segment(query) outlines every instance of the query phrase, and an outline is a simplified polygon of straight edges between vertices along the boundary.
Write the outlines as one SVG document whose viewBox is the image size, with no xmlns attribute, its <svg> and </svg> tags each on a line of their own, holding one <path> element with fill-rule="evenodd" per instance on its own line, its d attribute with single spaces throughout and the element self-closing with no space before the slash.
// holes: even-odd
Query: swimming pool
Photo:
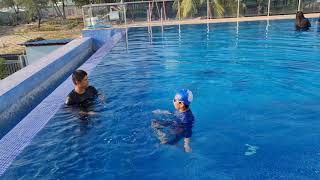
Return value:
<svg viewBox="0 0 320 180">
<path fill-rule="evenodd" d="M 107 55 L 90 76 L 90 83 L 107 95 L 107 104 L 98 102 L 91 108 L 100 114 L 87 118 L 80 118 L 77 112 L 68 108 L 62 108 L 16 159 L 2 177 L 6 179 L 33 179 L 37 178 L 52 179 L 171 179 L 298 179 L 306 178 L 313 179 L 319 178 L 320 168 L 320 155 L 319 146 L 320 125 L 319 84 L 320 70 L 319 56 L 320 48 L 320 34 L 313 31 L 307 32 L 294 32 L 292 21 L 270 21 L 269 27 L 265 21 L 256 22 L 230 23 L 204 25 L 193 25 L 173 26 L 153 28 L 151 35 L 146 28 L 130 29 L 128 43 L 124 39 Z M 189 154 L 183 152 L 182 147 L 160 145 L 150 126 L 151 119 L 162 118 L 151 113 L 157 109 L 173 110 L 172 101 L 175 91 L 186 87 L 193 91 L 194 101 L 191 106 L 196 119 L 191 144 L 193 152 Z"/>
</svg>

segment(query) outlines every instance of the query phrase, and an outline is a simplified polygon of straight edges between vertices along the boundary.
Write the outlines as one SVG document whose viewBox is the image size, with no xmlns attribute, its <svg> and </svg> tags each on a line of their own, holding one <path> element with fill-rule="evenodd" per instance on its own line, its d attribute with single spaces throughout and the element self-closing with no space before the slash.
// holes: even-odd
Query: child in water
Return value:
<svg viewBox="0 0 320 180">
<path fill-rule="evenodd" d="M 173 104 L 176 110 L 174 114 L 174 120 L 170 121 L 163 121 L 153 120 L 151 124 L 152 128 L 154 128 L 156 132 L 159 136 L 160 142 L 163 144 L 176 144 L 182 139 L 184 139 L 184 148 L 185 152 L 191 152 L 192 150 L 190 144 L 192 133 L 192 129 L 194 121 L 194 117 L 190 108 L 190 104 L 193 99 L 193 95 L 191 91 L 187 89 L 183 89 L 177 92 L 173 100 Z M 170 128 L 169 132 L 164 131 L 166 127 Z"/>
</svg>

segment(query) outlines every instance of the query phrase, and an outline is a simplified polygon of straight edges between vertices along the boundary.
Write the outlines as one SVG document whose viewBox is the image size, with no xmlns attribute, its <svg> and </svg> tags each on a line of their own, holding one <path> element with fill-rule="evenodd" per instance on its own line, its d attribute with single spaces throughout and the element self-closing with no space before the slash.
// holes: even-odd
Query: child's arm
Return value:
<svg viewBox="0 0 320 180">
<path fill-rule="evenodd" d="M 98 92 L 98 90 L 94 88 L 96 96 L 97 96 L 101 103 L 105 104 L 106 102 L 106 97 L 104 92 L 100 90 Z"/>
<path fill-rule="evenodd" d="M 188 153 L 192 151 L 191 146 L 190 148 L 190 144 L 191 138 L 184 138 L 184 146 L 185 152 L 189 152 Z"/>
<path fill-rule="evenodd" d="M 152 113 L 157 114 L 167 115 L 171 115 L 172 113 L 166 110 L 162 110 L 158 109 L 153 111 L 152 112 Z"/>
<path fill-rule="evenodd" d="M 102 94 L 98 94 L 98 97 L 100 101 L 104 104 L 106 103 L 106 97 Z"/>
</svg>

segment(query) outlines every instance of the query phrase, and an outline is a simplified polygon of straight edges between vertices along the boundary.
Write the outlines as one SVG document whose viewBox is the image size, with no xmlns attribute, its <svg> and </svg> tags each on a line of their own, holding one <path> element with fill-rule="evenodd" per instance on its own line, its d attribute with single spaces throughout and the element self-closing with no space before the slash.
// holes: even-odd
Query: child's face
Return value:
<svg viewBox="0 0 320 180">
<path fill-rule="evenodd" d="M 77 81 L 77 86 L 79 86 L 81 88 L 86 89 L 88 86 L 89 85 L 88 78 L 86 75 L 81 81 Z"/>
<path fill-rule="evenodd" d="M 176 110 L 180 110 L 184 108 L 184 104 L 180 101 L 179 102 L 179 98 L 178 95 L 176 95 L 173 100 L 173 104 Z"/>
</svg>

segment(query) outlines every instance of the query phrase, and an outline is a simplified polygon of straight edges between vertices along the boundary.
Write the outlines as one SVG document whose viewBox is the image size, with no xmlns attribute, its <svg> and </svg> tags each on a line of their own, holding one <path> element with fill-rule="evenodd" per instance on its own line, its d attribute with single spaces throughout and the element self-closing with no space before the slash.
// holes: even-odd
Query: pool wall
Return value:
<svg viewBox="0 0 320 180">
<path fill-rule="evenodd" d="M 2 175 L 12 162 L 23 150 L 32 140 L 32 139 L 46 124 L 54 115 L 61 107 L 64 103 L 65 99 L 68 94 L 73 88 L 70 74 L 68 78 L 62 83 L 50 94 L 44 99 L 29 113 L 15 126 L 6 134 L 1 138 L 0 143 L 0 176 Z M 106 42 L 103 44 L 98 43 L 93 46 L 98 49 L 84 64 L 79 67 L 90 74 L 90 73 L 103 58 L 104 56 L 108 54 L 113 47 L 118 43 L 125 34 L 125 30 L 120 29 L 114 30 L 105 30 L 108 31 L 113 31 L 115 32 L 105 33 L 109 35 L 107 36 L 84 37 L 78 41 L 86 41 L 91 42 L 91 48 L 95 42 Z M 79 66 L 69 69 L 69 74 L 75 69 Z M 88 33 L 97 34 L 94 29 L 90 32 L 86 32 Z M 79 49 L 83 51 L 85 50 L 82 45 Z M 58 67 L 51 71 L 57 71 Z M 96 31 L 100 32 L 103 30 L 98 30 Z M 87 33 L 86 36 L 90 36 Z"/>
<path fill-rule="evenodd" d="M 89 37 L 93 39 L 93 49 L 96 51 L 100 48 L 107 42 L 109 41 L 111 37 L 112 37 L 116 34 L 120 32 L 125 32 L 124 30 L 120 29 L 106 30 L 102 29 L 99 29 L 95 30 L 83 30 L 82 33 L 82 37 Z"/>
<path fill-rule="evenodd" d="M 24 68 L 3 80 L 0 81 L 0 138 L 6 133 L 24 117 L 28 113 L 62 82 L 63 82 L 72 69 L 74 69 L 82 64 L 93 52 L 93 43 L 92 38 L 87 37 L 85 38 L 78 38 L 56 50 L 49 54 L 40 61 L 38 63 L 32 64 Z"/>
</svg>

